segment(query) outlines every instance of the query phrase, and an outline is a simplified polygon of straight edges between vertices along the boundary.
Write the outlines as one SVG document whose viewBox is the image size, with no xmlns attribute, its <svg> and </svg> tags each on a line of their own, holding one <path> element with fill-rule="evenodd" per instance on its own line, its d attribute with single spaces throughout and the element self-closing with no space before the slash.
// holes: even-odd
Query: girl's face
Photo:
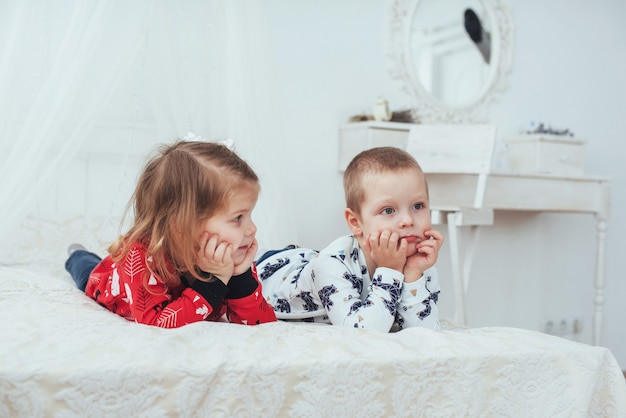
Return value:
<svg viewBox="0 0 626 418">
<path fill-rule="evenodd" d="M 432 229 L 428 194 L 424 177 L 418 170 L 408 169 L 397 172 L 376 174 L 364 179 L 365 197 L 359 214 L 355 214 L 355 224 L 350 226 L 356 236 L 368 237 L 374 233 L 379 233 L 385 230 L 397 233 L 408 242 L 407 257 L 413 256 L 417 252 L 416 245 L 427 238 L 423 232 Z"/>
<path fill-rule="evenodd" d="M 200 230 L 219 237 L 219 242 L 225 242 L 233 246 L 233 251 L 232 255 L 235 265 L 240 264 L 244 259 L 249 248 L 255 239 L 257 229 L 251 217 L 254 208 L 258 198 L 259 189 L 257 185 L 253 185 L 239 190 L 228 199 L 223 210 L 219 211 L 202 223 Z"/>
</svg>

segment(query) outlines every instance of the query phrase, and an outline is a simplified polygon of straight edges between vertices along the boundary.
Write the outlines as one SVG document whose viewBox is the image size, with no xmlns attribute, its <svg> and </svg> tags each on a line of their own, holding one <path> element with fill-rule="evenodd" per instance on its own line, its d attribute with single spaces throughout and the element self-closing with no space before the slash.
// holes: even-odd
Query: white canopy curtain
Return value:
<svg viewBox="0 0 626 418">
<path fill-rule="evenodd" d="M 262 246 L 271 248 L 298 241 L 288 207 L 282 196 L 275 155 L 281 144 L 280 116 L 273 105 L 272 55 L 269 34 L 262 1 L 138 0 L 127 2 L 112 0 L 11 0 L 0 5 L 0 227 L 4 242 L 56 182 L 65 166 L 80 153 L 146 154 L 157 144 L 171 141 L 191 131 L 209 140 L 230 137 L 239 153 L 252 165 L 261 179 L 262 191 L 254 216 L 259 228 L 258 237 Z M 108 182 L 123 182 L 131 190 L 142 159 L 136 161 L 131 158 L 124 173 L 114 173 L 87 187 L 97 190 Z M 110 197 L 112 207 L 125 206 L 129 193 L 113 193 Z M 72 194 L 72 184 L 58 186 Z"/>
<path fill-rule="evenodd" d="M 32 205 L 38 195 L 59 169 L 73 154 L 78 146 L 89 137 L 88 133 L 98 119 L 100 111 L 136 53 L 150 11 L 149 2 L 137 2 L 122 15 L 119 3 L 72 1 L 57 2 L 35 1 L 11 1 L 2 3 L 0 15 L 0 54 L 0 144 L 1 148 L 0 185 L 0 201 L 2 205 L 0 228 L 3 238 L 8 237 Z M 110 30 L 112 21 L 114 31 Z"/>
</svg>

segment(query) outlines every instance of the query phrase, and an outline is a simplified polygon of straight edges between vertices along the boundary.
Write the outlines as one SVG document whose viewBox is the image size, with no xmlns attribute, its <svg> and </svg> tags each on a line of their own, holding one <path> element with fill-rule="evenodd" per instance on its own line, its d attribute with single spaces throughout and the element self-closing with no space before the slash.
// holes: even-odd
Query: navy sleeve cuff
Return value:
<svg viewBox="0 0 626 418">
<path fill-rule="evenodd" d="M 223 300 L 229 289 L 222 281 L 217 279 L 209 282 L 202 281 L 200 280 L 196 280 L 189 286 L 194 290 L 206 299 L 208 303 L 212 306 L 213 310 L 218 310 Z"/>
<path fill-rule="evenodd" d="M 257 289 L 258 283 L 256 279 L 252 274 L 252 270 L 250 267 L 247 271 L 240 275 L 234 276 L 231 278 L 228 284 L 228 292 L 227 299 L 237 299 L 242 298 L 251 294 Z"/>
</svg>

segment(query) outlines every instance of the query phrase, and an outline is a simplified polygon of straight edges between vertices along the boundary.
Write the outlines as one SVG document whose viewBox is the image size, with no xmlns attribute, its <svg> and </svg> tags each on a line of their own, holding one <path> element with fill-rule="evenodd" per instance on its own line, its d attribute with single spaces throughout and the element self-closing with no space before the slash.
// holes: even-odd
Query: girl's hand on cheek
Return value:
<svg viewBox="0 0 626 418">
<path fill-rule="evenodd" d="M 226 242 L 219 242 L 219 236 L 215 235 L 210 236 L 208 232 L 204 232 L 200 240 L 200 249 L 198 255 L 198 268 L 205 272 L 211 273 L 219 279 L 226 285 L 233 275 L 234 267 L 234 263 L 232 257 L 232 246 Z"/>
<path fill-rule="evenodd" d="M 248 249 L 244 258 L 241 263 L 234 266 L 233 276 L 236 276 L 242 274 L 250 268 L 253 262 L 255 257 L 258 250 L 258 243 L 256 239 L 254 240 Z"/>
</svg>

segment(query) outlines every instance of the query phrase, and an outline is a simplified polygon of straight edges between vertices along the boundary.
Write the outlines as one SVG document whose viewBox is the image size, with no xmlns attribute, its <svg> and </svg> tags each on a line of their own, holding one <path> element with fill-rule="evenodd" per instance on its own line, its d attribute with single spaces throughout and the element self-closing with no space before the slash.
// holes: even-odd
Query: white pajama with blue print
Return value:
<svg viewBox="0 0 626 418">
<path fill-rule="evenodd" d="M 437 304 L 440 288 L 435 266 L 426 270 L 421 278 L 411 283 L 404 283 L 404 276 L 401 272 L 381 266 L 370 275 L 367 269 L 365 257 L 354 235 L 348 235 L 339 238 L 321 251 L 301 248 L 290 249 L 273 254 L 258 264 L 257 269 L 265 298 L 274 308 L 277 318 L 283 320 L 305 320 L 361 328 L 366 328 L 387 332 L 393 328 L 422 327 L 439 329 L 439 313 Z"/>
</svg>

